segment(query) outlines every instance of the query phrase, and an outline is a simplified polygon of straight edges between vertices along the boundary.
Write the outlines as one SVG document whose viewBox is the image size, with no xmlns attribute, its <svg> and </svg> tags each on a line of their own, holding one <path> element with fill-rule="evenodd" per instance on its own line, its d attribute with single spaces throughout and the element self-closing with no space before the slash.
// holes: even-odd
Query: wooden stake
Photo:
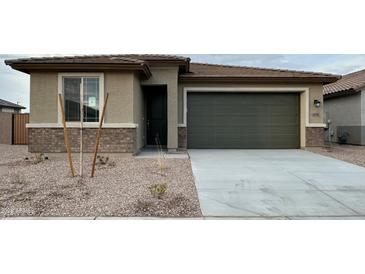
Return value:
<svg viewBox="0 0 365 274">
<path fill-rule="evenodd" d="M 83 129 L 84 111 L 84 102 L 83 85 L 83 78 L 80 84 L 80 90 L 81 94 L 80 99 L 80 158 L 79 173 L 80 177 L 83 177 Z"/>
<path fill-rule="evenodd" d="M 101 120 L 99 122 L 99 126 L 96 139 L 95 151 L 94 154 L 92 166 L 91 178 L 94 177 L 95 169 L 96 160 L 99 146 L 100 140 L 101 131 L 104 118 L 105 114 L 105 112 L 109 96 L 109 93 L 107 93 L 105 101 L 102 112 Z"/>
<path fill-rule="evenodd" d="M 70 168 L 72 176 L 73 177 L 75 177 L 75 170 L 73 165 L 71 152 L 69 143 L 68 138 L 68 132 L 66 124 L 64 111 L 62 95 L 58 93 L 58 97 L 61 110 L 62 120 L 64 132 L 64 141 L 66 148 L 66 149 L 68 156 L 68 161 Z"/>
</svg>

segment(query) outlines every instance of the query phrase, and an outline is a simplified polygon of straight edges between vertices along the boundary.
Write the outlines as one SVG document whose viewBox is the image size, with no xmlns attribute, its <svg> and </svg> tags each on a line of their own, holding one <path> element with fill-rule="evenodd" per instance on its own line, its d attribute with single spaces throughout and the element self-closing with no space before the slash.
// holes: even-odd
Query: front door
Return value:
<svg viewBox="0 0 365 274">
<path fill-rule="evenodd" d="M 166 88 L 161 87 L 157 87 L 153 88 L 149 87 L 146 91 L 146 117 L 147 145 L 157 145 L 159 144 L 163 146 L 167 146 L 167 95 Z"/>
</svg>

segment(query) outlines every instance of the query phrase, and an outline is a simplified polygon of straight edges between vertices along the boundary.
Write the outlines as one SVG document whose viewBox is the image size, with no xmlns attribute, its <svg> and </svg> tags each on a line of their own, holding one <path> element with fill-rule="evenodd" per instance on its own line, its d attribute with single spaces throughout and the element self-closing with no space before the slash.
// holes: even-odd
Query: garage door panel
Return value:
<svg viewBox="0 0 365 274">
<path fill-rule="evenodd" d="M 276 93 L 210 93 L 188 93 L 188 148 L 297 148 L 299 144 L 299 99 L 298 94 Z"/>
</svg>

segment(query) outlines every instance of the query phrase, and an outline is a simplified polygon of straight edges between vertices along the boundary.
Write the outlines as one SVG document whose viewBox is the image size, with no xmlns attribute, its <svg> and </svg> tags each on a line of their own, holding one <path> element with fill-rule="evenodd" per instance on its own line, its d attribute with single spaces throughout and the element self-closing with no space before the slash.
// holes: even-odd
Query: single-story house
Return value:
<svg viewBox="0 0 365 274">
<path fill-rule="evenodd" d="M 100 148 L 102 152 L 124 152 L 135 153 L 144 147 L 159 144 L 166 147 L 170 151 L 189 148 L 294 148 L 323 145 L 324 128 L 323 117 L 323 85 L 336 81 L 340 77 L 331 74 L 274 69 L 194 63 L 190 63 L 190 58 L 167 55 L 108 55 L 36 58 L 5 60 L 6 64 L 19 71 L 31 74 L 30 95 L 29 152 L 65 152 L 60 106 L 58 102 L 58 94 L 62 94 L 64 99 L 65 113 L 73 150 L 77 152 L 80 133 L 80 97 L 84 102 L 84 123 L 83 137 L 85 151 L 93 151 L 96 132 L 106 96 L 109 93 Z"/>
<path fill-rule="evenodd" d="M 365 69 L 360 71 L 355 72 L 345 75 L 339 80 L 333 83 L 324 86 L 325 116 L 328 124 L 327 139 L 336 142 L 340 142 L 358 145 L 365 145 Z"/>
<path fill-rule="evenodd" d="M 18 104 L 17 104 L 1 99 L 0 100 L 0 112 L 13 113 L 20 113 L 22 109 L 24 109 L 26 108 L 22 106 Z"/>
</svg>

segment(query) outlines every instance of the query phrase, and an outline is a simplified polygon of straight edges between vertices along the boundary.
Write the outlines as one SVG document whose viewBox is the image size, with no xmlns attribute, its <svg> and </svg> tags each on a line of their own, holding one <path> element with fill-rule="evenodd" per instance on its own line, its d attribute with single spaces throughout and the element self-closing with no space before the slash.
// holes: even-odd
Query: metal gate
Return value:
<svg viewBox="0 0 365 274">
<path fill-rule="evenodd" d="M 28 132 L 26 126 L 27 123 L 29 123 L 29 114 L 14 114 L 13 117 L 13 144 L 16 145 L 24 145 L 28 144 Z"/>
</svg>

